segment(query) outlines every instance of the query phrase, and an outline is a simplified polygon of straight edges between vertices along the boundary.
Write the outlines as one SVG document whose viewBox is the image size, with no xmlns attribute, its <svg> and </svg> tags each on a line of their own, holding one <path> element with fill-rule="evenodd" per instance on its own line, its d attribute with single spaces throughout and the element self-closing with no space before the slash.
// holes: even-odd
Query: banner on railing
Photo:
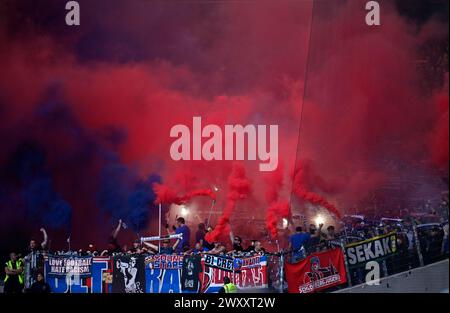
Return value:
<svg viewBox="0 0 450 313">
<path fill-rule="evenodd" d="M 114 267 L 113 272 L 112 289 L 113 293 L 145 293 L 145 264 L 143 256 L 114 256 L 113 261 Z"/>
<path fill-rule="evenodd" d="M 226 271 L 233 271 L 234 269 L 234 263 L 232 258 L 215 255 L 210 255 L 206 254 L 204 258 L 204 264 L 207 266 L 219 269 Z M 240 259 L 235 259 L 238 260 Z"/>
<path fill-rule="evenodd" d="M 348 282 L 347 280 L 343 254 L 342 249 L 338 248 L 332 250 L 311 254 L 303 260 L 298 263 L 293 264 L 285 263 L 287 281 L 288 283 L 288 291 L 291 293 L 309 293 L 325 289 Z"/>
<path fill-rule="evenodd" d="M 78 257 L 56 256 L 48 256 L 48 266 L 47 275 L 51 277 L 54 276 L 61 276 L 76 275 L 82 278 L 91 276 L 92 262 L 92 257 Z"/>
<path fill-rule="evenodd" d="M 244 258 L 235 258 L 232 263 L 237 264 L 234 271 L 223 270 L 215 267 L 210 266 L 205 263 L 206 259 L 202 260 L 203 264 L 203 270 L 201 282 L 202 282 L 201 292 L 218 292 L 223 285 L 223 281 L 225 277 L 229 277 L 232 282 L 241 290 L 250 289 L 259 289 L 268 288 L 268 279 L 267 256 L 254 256 L 256 257 Z"/>
<path fill-rule="evenodd" d="M 347 259 L 348 264 L 350 267 L 359 266 L 363 265 L 370 261 L 376 261 L 387 258 L 397 253 L 397 242 L 396 231 L 383 235 L 371 238 L 363 241 L 350 244 L 345 247 L 345 251 Z"/>
<path fill-rule="evenodd" d="M 201 261 L 201 255 L 193 255 L 191 256 L 184 256 L 183 261 L 181 275 L 181 288 L 183 292 L 198 293 L 200 287 L 201 279 L 202 268 Z"/>
<path fill-rule="evenodd" d="M 237 264 L 232 271 L 222 269 L 205 264 L 205 257 L 196 256 L 164 255 L 151 255 L 149 256 L 132 256 L 98 257 L 92 258 L 90 275 L 79 276 L 75 275 L 54 275 L 50 266 L 52 257 L 47 258 L 45 264 L 45 274 L 52 291 L 56 293 L 142 293 L 195 293 L 200 292 L 205 293 L 218 292 L 223 285 L 223 279 L 227 276 L 241 289 L 255 289 L 268 288 L 267 262 L 265 256 L 256 256 L 247 258 L 231 259 L 232 264 Z M 67 256 L 61 256 L 57 258 L 68 259 L 72 258 Z"/>
<path fill-rule="evenodd" d="M 53 256 L 47 256 L 45 263 L 45 273 L 46 281 L 50 286 L 52 293 L 112 293 L 112 274 L 113 270 L 112 259 L 108 257 L 96 257 L 92 258 L 91 270 L 89 276 L 81 277 L 77 275 L 70 274 L 66 275 L 53 275 L 50 263 Z M 69 259 L 74 258 L 67 256 L 58 256 L 58 258 Z"/>
</svg>

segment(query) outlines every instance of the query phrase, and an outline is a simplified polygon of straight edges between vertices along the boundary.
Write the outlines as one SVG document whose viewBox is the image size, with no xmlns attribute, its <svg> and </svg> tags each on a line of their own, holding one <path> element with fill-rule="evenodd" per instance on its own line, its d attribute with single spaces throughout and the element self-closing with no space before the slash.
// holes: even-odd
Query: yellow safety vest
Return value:
<svg viewBox="0 0 450 313">
<path fill-rule="evenodd" d="M 225 293 L 235 293 L 237 292 L 237 288 L 234 284 L 230 283 L 226 284 L 224 286 Z"/>
<path fill-rule="evenodd" d="M 16 269 L 18 269 L 21 267 L 23 267 L 23 263 L 22 259 L 18 259 L 16 262 Z M 24 280 L 24 274 L 22 271 L 22 273 L 18 275 L 19 283 L 22 284 L 23 284 Z M 8 268 L 12 270 L 13 269 L 12 262 L 10 259 L 6 264 Z M 5 282 L 8 280 L 9 276 L 10 275 L 6 275 L 4 281 Z"/>
</svg>

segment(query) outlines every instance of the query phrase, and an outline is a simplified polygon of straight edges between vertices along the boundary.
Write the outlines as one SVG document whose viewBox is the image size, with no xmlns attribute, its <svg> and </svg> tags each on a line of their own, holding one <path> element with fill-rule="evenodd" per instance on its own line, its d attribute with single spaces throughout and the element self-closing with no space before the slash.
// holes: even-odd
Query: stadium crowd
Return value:
<svg viewBox="0 0 450 313">
<path fill-rule="evenodd" d="M 338 225 L 339 230 L 333 225 L 328 225 L 324 230 L 324 225 L 312 223 L 292 228 L 290 232 L 288 249 L 270 253 L 266 251 L 259 240 L 252 240 L 248 246 L 244 247 L 242 238 L 230 231 L 229 236 L 229 244 L 222 242 L 207 242 L 206 234 L 214 229 L 210 226 L 200 222 L 194 235 L 195 244 L 191 247 L 191 229 L 186 225 L 184 217 L 178 217 L 174 226 L 170 227 L 166 223 L 166 234 L 161 239 L 161 245 L 137 239 L 130 246 L 126 245 L 120 246 L 118 242 L 118 236 L 121 230 L 126 227 L 121 219 L 109 237 L 107 248 L 102 250 L 97 249 L 94 243 L 90 243 L 86 249 L 63 251 L 49 251 L 49 238 L 45 229 L 40 229 L 43 235 L 43 241 L 38 245 L 35 239 L 31 239 L 24 258 L 20 253 L 11 252 L 9 260 L 5 264 L 5 275 L 4 292 L 9 293 L 20 292 L 24 291 L 24 270 L 28 266 L 34 281 L 26 288 L 24 292 L 49 292 L 48 284 L 45 283 L 43 272 L 43 257 L 47 254 L 78 256 L 112 256 L 118 254 L 181 254 L 185 255 L 198 254 L 210 254 L 233 257 L 242 257 L 256 255 L 267 255 L 272 257 L 287 256 L 286 262 L 294 263 L 300 261 L 312 253 L 340 247 L 348 243 L 358 242 L 395 231 L 397 239 L 398 253 L 393 257 L 386 260 L 383 264 L 385 275 L 389 275 L 434 262 L 448 257 L 448 218 L 440 217 L 434 211 L 430 214 L 408 215 L 401 218 L 381 218 L 369 220 L 361 215 L 345 215 Z M 352 279 L 354 284 L 363 282 L 363 270 L 355 270 Z M 169 235 L 179 235 L 176 239 L 170 239 Z"/>
</svg>

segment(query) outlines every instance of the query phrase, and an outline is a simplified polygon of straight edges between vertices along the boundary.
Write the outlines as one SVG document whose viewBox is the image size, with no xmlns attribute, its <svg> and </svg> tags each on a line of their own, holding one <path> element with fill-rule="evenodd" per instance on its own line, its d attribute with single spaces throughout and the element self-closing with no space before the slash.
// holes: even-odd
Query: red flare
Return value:
<svg viewBox="0 0 450 313">
<path fill-rule="evenodd" d="M 247 198 L 251 192 L 251 185 L 249 180 L 246 176 L 245 170 L 243 166 L 239 164 L 234 164 L 232 171 L 228 179 L 228 190 L 227 199 L 224 210 L 221 217 L 219 218 L 218 222 L 213 231 L 206 234 L 205 238 L 208 242 L 212 243 L 218 240 L 219 236 L 226 232 L 226 228 L 229 222 L 231 216 L 234 211 L 235 207 L 237 201 Z"/>
<path fill-rule="evenodd" d="M 281 201 L 283 202 L 278 202 L 274 203 L 268 208 L 266 220 L 266 225 L 272 237 L 272 238 L 276 238 L 278 235 L 277 225 L 279 218 L 285 218 L 289 217 L 290 213 L 290 207 L 288 202 L 286 201 Z"/>
<path fill-rule="evenodd" d="M 290 214 L 290 210 L 289 203 L 285 201 L 278 202 L 279 193 L 283 185 L 283 167 L 281 162 L 276 170 L 265 177 L 266 187 L 265 197 L 267 202 L 269 205 L 266 216 L 266 225 L 273 239 L 278 236 L 277 224 L 279 220 L 283 218 L 288 218 Z"/>
</svg>

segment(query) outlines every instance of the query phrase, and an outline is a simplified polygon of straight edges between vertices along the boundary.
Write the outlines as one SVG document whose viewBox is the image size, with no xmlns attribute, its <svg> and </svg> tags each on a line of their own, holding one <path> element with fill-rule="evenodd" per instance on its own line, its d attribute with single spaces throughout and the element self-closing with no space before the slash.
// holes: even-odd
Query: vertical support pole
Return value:
<svg viewBox="0 0 450 313">
<path fill-rule="evenodd" d="M 340 240 L 340 245 L 344 255 L 344 265 L 345 265 L 347 280 L 349 288 L 350 287 L 352 286 L 351 276 L 347 259 L 347 256 L 345 252 L 345 244 L 343 239 Z"/>
<path fill-rule="evenodd" d="M 162 236 L 161 232 L 162 216 L 162 206 L 160 202 L 159 205 L 159 225 L 158 236 L 160 237 Z M 159 239 L 158 244 L 158 253 L 160 252 L 161 246 L 161 242 Z"/>
<path fill-rule="evenodd" d="M 413 227 L 414 238 L 415 240 L 417 253 L 419 258 L 419 263 L 422 268 L 424 266 L 424 262 L 423 257 L 421 251 L 420 243 L 419 239 L 416 225 L 414 220 L 412 221 Z"/>
<path fill-rule="evenodd" d="M 285 258 L 284 251 L 281 251 L 280 258 L 280 269 L 279 274 L 280 272 L 279 283 L 279 292 L 282 293 L 283 293 L 284 289 L 284 266 Z"/>
<path fill-rule="evenodd" d="M 382 264 L 382 268 L 384 276 L 385 277 L 389 276 L 388 275 L 386 260 L 383 260 Z"/>
<path fill-rule="evenodd" d="M 206 229 L 207 228 L 208 228 L 210 224 L 210 221 L 213 209 L 215 204 L 215 200 L 213 200 L 212 203 L 209 214 L 207 221 Z"/>
</svg>

